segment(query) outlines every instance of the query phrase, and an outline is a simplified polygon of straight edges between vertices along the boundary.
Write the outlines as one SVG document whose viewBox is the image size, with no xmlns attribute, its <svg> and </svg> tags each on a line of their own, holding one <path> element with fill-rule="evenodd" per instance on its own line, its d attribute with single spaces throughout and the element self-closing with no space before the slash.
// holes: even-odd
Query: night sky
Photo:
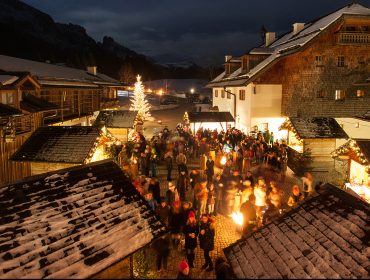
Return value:
<svg viewBox="0 0 370 280">
<path fill-rule="evenodd" d="M 263 24 L 268 31 L 275 31 L 279 35 L 289 31 L 295 22 L 308 22 L 336 10 L 354 1 L 344 0 L 263 0 L 256 1 L 244 0 L 188 0 L 184 1 L 164 0 L 67 0 L 23 0 L 28 4 L 52 16 L 56 22 L 79 24 L 83 26 L 89 35 L 99 42 L 105 35 L 113 37 L 116 41 L 137 52 L 150 56 L 160 62 L 175 62 L 188 61 L 203 65 L 223 63 L 224 54 L 241 55 L 261 42 L 260 30 Z M 355 1 L 370 7 L 370 0 Z"/>
</svg>

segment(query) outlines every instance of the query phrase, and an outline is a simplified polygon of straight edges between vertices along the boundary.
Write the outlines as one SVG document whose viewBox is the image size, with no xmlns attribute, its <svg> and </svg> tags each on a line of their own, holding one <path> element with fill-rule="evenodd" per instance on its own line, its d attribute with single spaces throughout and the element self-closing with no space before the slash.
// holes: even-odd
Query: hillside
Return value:
<svg viewBox="0 0 370 280">
<path fill-rule="evenodd" d="M 143 80 L 151 80 L 165 78 L 209 78 L 209 73 L 207 69 L 204 69 L 194 64 L 186 67 L 180 67 L 157 64 L 153 59 L 149 58 L 115 42 L 113 38 L 108 37 L 104 37 L 102 42 L 97 42 L 87 34 L 85 29 L 81 26 L 72 24 L 57 23 L 48 15 L 18 0 L 0 0 L 0 35 L 2 39 L 0 46 L 0 53 L 2 54 L 39 61 L 48 61 L 82 69 L 89 65 L 97 65 L 99 71 L 112 77 L 118 79 L 123 76 L 123 68 L 127 68 L 134 74 L 139 73 L 143 76 Z"/>
</svg>

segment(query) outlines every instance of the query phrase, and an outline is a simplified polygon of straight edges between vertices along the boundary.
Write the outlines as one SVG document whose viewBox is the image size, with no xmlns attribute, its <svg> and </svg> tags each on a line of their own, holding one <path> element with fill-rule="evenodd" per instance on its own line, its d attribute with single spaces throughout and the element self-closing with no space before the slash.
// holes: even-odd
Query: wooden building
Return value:
<svg viewBox="0 0 370 280">
<path fill-rule="evenodd" d="M 248 133 L 256 124 L 261 131 L 267 128 L 277 136 L 276 132 L 286 117 L 331 117 L 338 118 L 360 116 L 370 110 L 370 85 L 368 81 L 370 70 L 370 8 L 356 3 L 352 3 L 329 14 L 306 23 L 294 23 L 291 30 L 279 36 L 274 32 L 265 32 L 265 43 L 253 49 L 239 59 L 226 56 L 225 61 L 225 71 L 206 86 L 213 89 L 213 106 L 218 106 L 221 111 L 228 110 L 240 118 L 239 128 L 244 128 Z M 277 139 L 286 137 L 280 134 Z"/>
<path fill-rule="evenodd" d="M 10 159 L 16 162 L 26 162 L 30 164 L 31 174 L 34 175 L 65 168 L 97 161 L 113 157 L 110 153 L 109 147 L 116 139 L 111 136 L 105 129 L 91 126 L 45 126 L 37 129 L 14 154 Z"/>
<path fill-rule="evenodd" d="M 288 131 L 287 145 L 288 147 L 288 166 L 298 175 L 302 175 L 305 171 L 309 171 L 313 173 L 317 179 L 328 181 L 335 175 L 334 161 L 331 156 L 331 152 L 336 148 L 337 139 L 346 139 L 348 136 L 335 120 L 334 118 L 294 118 L 292 117 L 285 121 L 280 128 L 280 129 Z"/>
<path fill-rule="evenodd" d="M 12 57 L 0 54 L 0 104 L 8 107 L 0 117 L 0 156 L 3 161 L 0 167 L 0 184 L 25 177 L 30 175 L 29 163 L 9 162 L 10 157 L 38 127 L 48 125 L 91 125 L 100 109 L 114 108 L 118 104 L 117 91 L 120 86 L 119 82 L 105 75 L 98 73 L 96 67 L 89 67 L 86 71 L 78 69 Z M 17 111 L 12 112 L 11 107 Z"/>
<path fill-rule="evenodd" d="M 336 159 L 336 161 L 344 162 L 347 168 L 346 173 L 347 175 L 345 179 L 345 183 L 343 187 L 351 190 L 368 203 L 370 203 L 370 139 L 351 139 L 331 153 L 332 157 Z"/>
<path fill-rule="evenodd" d="M 2 227 L 2 237 L 0 241 L 0 259 L 0 272 L 1 278 L 10 279 L 42 279 L 46 278 L 59 279 L 89 279 L 94 278 L 113 279 L 132 278 L 133 266 L 130 270 L 129 257 L 168 232 L 167 228 L 132 184 L 130 180 L 114 162 L 106 160 L 34 176 L 0 187 L 0 196 L 1 208 L 0 223 Z"/>
<path fill-rule="evenodd" d="M 131 130 L 134 129 L 136 117 L 137 117 L 137 111 L 121 110 L 104 110 L 100 111 L 94 123 L 95 126 L 105 126 L 109 131 L 112 135 L 120 141 L 124 143 L 128 141 L 128 136 Z"/>
</svg>

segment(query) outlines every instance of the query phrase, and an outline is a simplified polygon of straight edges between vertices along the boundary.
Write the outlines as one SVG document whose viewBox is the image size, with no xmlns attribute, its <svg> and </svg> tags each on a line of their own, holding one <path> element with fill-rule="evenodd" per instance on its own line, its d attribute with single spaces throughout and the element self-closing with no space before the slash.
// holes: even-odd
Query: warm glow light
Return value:
<svg viewBox="0 0 370 280">
<path fill-rule="evenodd" d="M 150 89 L 148 89 L 148 92 L 151 93 L 153 91 Z"/>
<path fill-rule="evenodd" d="M 220 163 L 222 164 L 220 165 L 225 165 L 227 160 L 226 157 L 227 156 L 223 156 L 221 159 Z"/>
<path fill-rule="evenodd" d="M 243 224 L 243 216 L 241 212 L 234 212 L 229 216 L 233 218 L 234 223 L 240 226 L 244 225 Z"/>
<path fill-rule="evenodd" d="M 159 95 L 162 95 L 163 94 L 163 90 L 161 88 L 158 92 Z"/>
<path fill-rule="evenodd" d="M 192 94 L 195 92 L 194 88 L 191 88 L 190 91 Z"/>
</svg>

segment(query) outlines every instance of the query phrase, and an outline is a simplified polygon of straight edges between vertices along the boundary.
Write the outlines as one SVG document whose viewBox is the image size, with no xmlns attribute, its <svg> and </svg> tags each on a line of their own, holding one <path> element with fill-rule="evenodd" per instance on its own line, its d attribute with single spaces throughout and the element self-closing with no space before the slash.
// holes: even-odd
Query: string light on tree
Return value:
<svg viewBox="0 0 370 280">
<path fill-rule="evenodd" d="M 144 92 L 144 87 L 141 80 L 141 76 L 139 74 L 137 77 L 137 82 L 136 80 L 135 87 L 133 96 L 131 99 L 131 104 L 130 111 L 136 111 L 138 112 L 137 117 L 137 121 L 142 122 L 146 120 L 150 117 L 151 117 L 150 111 L 151 107 L 147 100 L 146 99 Z"/>
</svg>

